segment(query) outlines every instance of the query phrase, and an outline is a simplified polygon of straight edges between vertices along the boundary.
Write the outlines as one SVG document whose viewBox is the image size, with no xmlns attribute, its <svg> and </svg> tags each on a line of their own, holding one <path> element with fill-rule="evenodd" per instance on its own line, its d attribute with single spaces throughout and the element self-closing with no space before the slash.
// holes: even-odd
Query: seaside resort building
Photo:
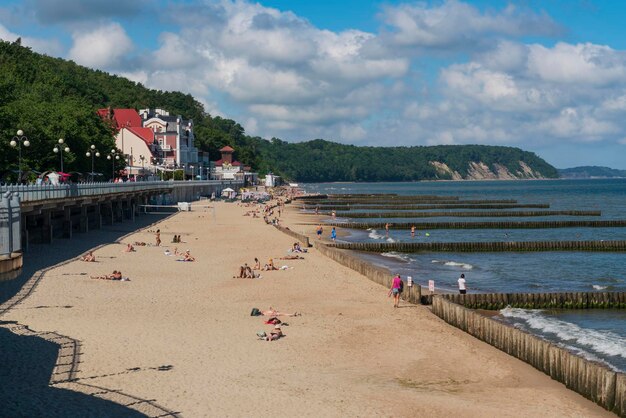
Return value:
<svg viewBox="0 0 626 418">
<path fill-rule="evenodd" d="M 193 120 L 184 120 L 181 116 L 170 116 L 168 111 L 161 109 L 142 109 L 138 112 L 133 109 L 109 109 L 98 109 L 98 114 L 104 119 L 110 121 L 117 130 L 116 138 L 116 147 L 120 150 L 127 162 L 127 166 L 123 174 L 130 177 L 137 176 L 158 175 L 158 171 L 167 171 L 182 170 L 185 178 L 195 178 L 206 179 L 210 177 L 210 165 L 208 153 L 198 150 L 194 144 Z"/>
<path fill-rule="evenodd" d="M 256 184 L 257 180 L 257 173 L 252 173 L 250 167 L 244 165 L 240 162 L 233 159 L 233 154 L 235 150 L 231 146 L 226 146 L 220 149 L 221 159 L 214 162 L 215 168 L 211 178 L 218 180 L 243 180 L 245 184 Z"/>
</svg>

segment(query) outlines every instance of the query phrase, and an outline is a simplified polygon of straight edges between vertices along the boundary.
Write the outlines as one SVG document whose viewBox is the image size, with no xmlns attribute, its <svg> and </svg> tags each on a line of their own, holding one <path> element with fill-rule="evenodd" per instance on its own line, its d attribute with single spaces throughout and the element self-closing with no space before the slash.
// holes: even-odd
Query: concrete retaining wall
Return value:
<svg viewBox="0 0 626 418">
<path fill-rule="evenodd" d="M 391 272 L 384 268 L 376 266 L 361 259 L 357 256 L 348 251 L 335 249 L 321 242 L 315 242 L 315 247 L 320 253 L 341 264 L 363 275 L 369 279 L 387 288 L 391 287 L 393 277 Z M 405 283 L 404 291 L 401 296 L 402 300 L 415 304 L 421 304 L 421 285 L 415 284 L 409 288 Z"/>
<path fill-rule="evenodd" d="M 282 232 L 295 238 L 307 247 L 311 247 L 311 245 L 309 241 L 309 237 L 303 234 L 299 233 L 296 232 L 286 227 L 285 227 L 278 225 L 274 225 L 276 228 Z"/>
<path fill-rule="evenodd" d="M 493 346 L 529 364 L 606 409 L 615 413 L 619 416 L 626 416 L 626 376 L 622 373 L 616 372 L 601 364 L 589 361 L 551 343 L 513 327 L 509 326 L 454 303 L 443 296 L 436 295 L 433 299 L 432 312 L 448 323 Z"/>
<path fill-rule="evenodd" d="M 336 243 L 328 245 L 341 249 L 375 252 L 386 252 L 390 251 L 409 252 L 517 252 L 540 251 L 626 251 L 626 241 L 553 241 L 527 242 L 521 241 L 519 242 L 461 242 L 397 243 Z"/>
</svg>

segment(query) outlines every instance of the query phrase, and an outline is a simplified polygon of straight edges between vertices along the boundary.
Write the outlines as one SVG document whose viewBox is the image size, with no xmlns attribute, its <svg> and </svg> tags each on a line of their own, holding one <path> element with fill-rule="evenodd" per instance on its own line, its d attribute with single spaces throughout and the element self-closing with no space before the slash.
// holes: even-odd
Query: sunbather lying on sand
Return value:
<svg viewBox="0 0 626 418">
<path fill-rule="evenodd" d="M 286 256 L 279 258 L 282 260 L 290 260 L 299 259 L 303 259 L 305 258 L 298 255 L 286 255 Z"/>
<path fill-rule="evenodd" d="M 99 276 L 90 276 L 91 279 L 109 280 L 124 281 L 129 281 L 129 279 L 127 278 L 123 278 L 121 271 L 114 270 L 112 274 L 111 275 Z"/>
<path fill-rule="evenodd" d="M 302 315 L 298 312 L 292 313 L 294 314 L 280 312 L 271 307 L 268 309 L 270 310 L 260 311 L 262 316 L 286 316 L 291 317 L 296 316 L 300 316 Z"/>
<path fill-rule="evenodd" d="M 284 336 L 281 327 L 278 323 L 266 338 L 267 341 L 272 341 L 277 340 Z"/>
<path fill-rule="evenodd" d="M 282 332 L 281 326 L 278 323 L 270 333 L 268 336 L 266 332 L 258 332 L 257 335 L 261 340 L 272 341 L 279 339 L 285 335 Z"/>
<path fill-rule="evenodd" d="M 144 246 L 149 245 L 145 242 L 136 241 L 134 244 L 136 246 Z"/>
<path fill-rule="evenodd" d="M 89 251 L 87 254 L 82 257 L 81 258 L 82 261 L 89 262 L 95 262 L 96 260 L 95 256 L 92 251 Z"/>
<path fill-rule="evenodd" d="M 122 251 L 125 252 L 135 252 L 135 248 L 129 243 L 128 243 L 126 248 Z"/>
</svg>

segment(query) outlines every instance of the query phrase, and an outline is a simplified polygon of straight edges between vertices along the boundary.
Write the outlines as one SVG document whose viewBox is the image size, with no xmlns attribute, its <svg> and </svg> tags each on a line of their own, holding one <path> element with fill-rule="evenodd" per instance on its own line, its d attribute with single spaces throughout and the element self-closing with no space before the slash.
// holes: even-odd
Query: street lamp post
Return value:
<svg viewBox="0 0 626 418">
<path fill-rule="evenodd" d="M 92 180 L 96 179 L 95 178 L 95 157 L 100 157 L 100 154 L 98 150 L 96 150 L 96 146 L 92 144 L 86 154 L 87 157 L 91 157 L 92 161 L 92 171 L 91 169 Z"/>
<path fill-rule="evenodd" d="M 140 155 L 139 158 L 141 162 L 142 166 L 142 177 L 144 174 L 144 165 L 146 158 L 144 155 Z"/>
<path fill-rule="evenodd" d="M 54 153 L 58 153 L 60 154 L 61 166 L 61 172 L 64 172 L 63 163 L 63 151 L 66 152 L 70 152 L 70 148 L 66 145 L 63 149 L 62 147 L 64 143 L 64 139 L 60 138 L 58 141 L 58 146 L 53 147 L 53 151 Z"/>
<path fill-rule="evenodd" d="M 182 164 L 183 178 L 183 180 L 186 180 L 186 173 L 185 164 Z"/>
<path fill-rule="evenodd" d="M 194 180 L 194 176 L 195 172 L 194 169 L 195 169 L 194 165 L 190 165 L 191 171 L 192 171 L 192 175 L 191 179 L 192 181 Z"/>
<path fill-rule="evenodd" d="M 30 143 L 28 139 L 24 134 L 21 129 L 17 131 L 16 136 L 14 136 L 10 142 L 10 147 L 18 147 L 18 183 L 21 183 L 22 179 L 21 160 L 21 144 L 23 143 L 25 147 L 29 147 Z"/>
<path fill-rule="evenodd" d="M 107 155 L 107 159 L 112 161 L 112 179 L 114 182 L 115 178 L 115 160 L 119 160 L 119 153 L 117 153 L 115 149 L 111 150 L 111 151 L 110 155 Z"/>
</svg>

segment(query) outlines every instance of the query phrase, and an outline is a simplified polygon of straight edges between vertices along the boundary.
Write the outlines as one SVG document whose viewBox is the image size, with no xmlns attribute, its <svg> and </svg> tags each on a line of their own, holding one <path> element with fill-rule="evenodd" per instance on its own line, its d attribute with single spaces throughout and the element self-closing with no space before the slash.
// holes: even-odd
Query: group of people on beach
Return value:
<svg viewBox="0 0 626 418">
<path fill-rule="evenodd" d="M 251 316 L 269 316 L 270 318 L 264 321 L 264 324 L 269 325 L 273 325 L 273 329 L 268 333 L 264 331 L 257 332 L 257 336 L 260 340 L 271 341 L 275 341 L 285 336 L 285 335 L 282 331 L 282 326 L 289 325 L 278 318 L 280 316 L 285 316 L 290 317 L 301 316 L 301 313 L 297 312 L 293 313 L 287 313 L 279 311 L 271 307 L 267 310 L 263 311 L 256 308 L 253 308 L 251 312 Z"/>
</svg>

